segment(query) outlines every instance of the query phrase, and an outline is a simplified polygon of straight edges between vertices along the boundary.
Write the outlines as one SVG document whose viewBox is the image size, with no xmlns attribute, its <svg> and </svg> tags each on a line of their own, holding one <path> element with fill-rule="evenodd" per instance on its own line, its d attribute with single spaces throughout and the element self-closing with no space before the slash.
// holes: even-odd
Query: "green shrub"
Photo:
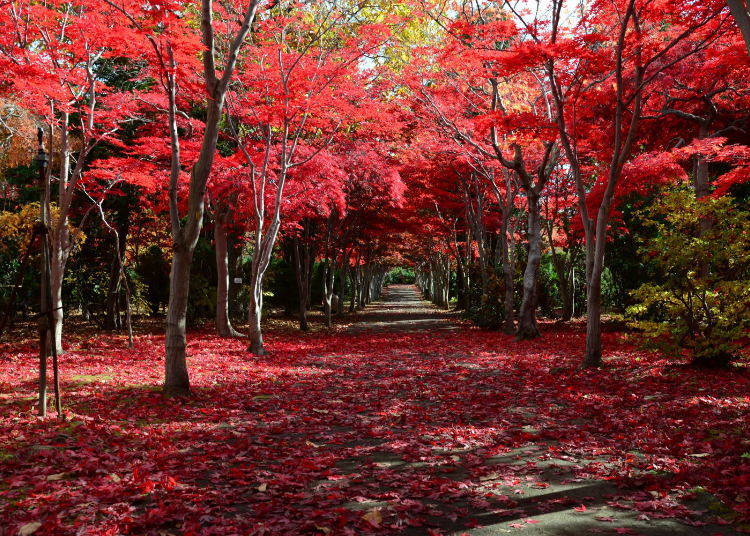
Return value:
<svg viewBox="0 0 750 536">
<path fill-rule="evenodd" d="M 650 344 L 675 354 L 683 350 L 690 350 L 694 364 L 721 367 L 737 357 L 740 339 L 745 336 L 750 325 L 750 213 L 738 209 L 729 197 L 696 199 L 691 191 L 682 189 L 667 194 L 644 212 L 648 224 L 655 228 L 657 235 L 645 241 L 640 250 L 657 269 L 657 279 L 640 287 L 632 293 L 638 303 L 627 309 L 633 324 L 641 330 Z"/>
<path fill-rule="evenodd" d="M 392 284 L 414 284 L 416 279 L 414 270 L 409 267 L 394 267 L 386 275 L 384 282 L 385 285 Z"/>
</svg>

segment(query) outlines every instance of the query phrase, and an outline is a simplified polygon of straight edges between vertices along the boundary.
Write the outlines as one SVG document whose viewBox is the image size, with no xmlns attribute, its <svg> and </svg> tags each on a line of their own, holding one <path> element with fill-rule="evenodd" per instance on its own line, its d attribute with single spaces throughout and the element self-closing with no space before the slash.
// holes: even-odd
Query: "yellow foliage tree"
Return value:
<svg viewBox="0 0 750 536">
<path fill-rule="evenodd" d="M 33 202 L 21 206 L 18 211 L 0 211 L 0 249 L 14 248 L 21 252 L 27 249 L 33 236 L 34 229 L 40 221 L 40 206 L 38 202 Z M 68 227 L 72 241 L 79 247 L 85 241 L 86 237 L 82 231 L 68 223 Z M 51 205 L 51 219 L 55 219 L 60 215 L 56 205 Z"/>
</svg>

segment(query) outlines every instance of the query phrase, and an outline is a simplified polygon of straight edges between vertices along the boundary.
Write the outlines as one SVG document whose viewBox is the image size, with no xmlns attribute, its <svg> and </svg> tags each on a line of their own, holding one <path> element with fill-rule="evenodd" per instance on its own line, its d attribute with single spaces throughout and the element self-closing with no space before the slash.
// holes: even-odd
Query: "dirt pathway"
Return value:
<svg viewBox="0 0 750 536">
<path fill-rule="evenodd" d="M 357 315 L 357 323 L 351 326 L 350 331 L 356 333 L 371 331 L 410 331 L 456 329 L 456 324 L 450 320 L 456 316 L 445 310 L 439 309 L 424 299 L 416 286 L 412 285 L 392 285 L 385 288 L 379 301 L 369 305 Z"/>
<path fill-rule="evenodd" d="M 357 487 L 371 490 L 373 497 L 388 497 L 389 482 L 412 480 L 420 491 L 411 508 L 422 513 L 434 532 L 424 527 L 406 527 L 405 534 L 440 534 L 489 536 L 511 534 L 546 536 L 558 535 L 565 536 L 621 534 L 651 536 L 721 536 L 735 533 L 729 527 L 704 522 L 703 517 L 713 519 L 719 504 L 712 496 L 700 492 L 687 504 L 672 503 L 674 512 L 692 511 L 691 521 L 673 519 L 668 510 L 659 510 L 670 503 L 647 489 L 619 487 L 615 483 L 586 477 L 588 466 L 610 463 L 608 457 L 576 455 L 559 447 L 558 442 L 545 433 L 533 404 L 511 408 L 513 415 L 497 415 L 500 422 L 512 421 L 529 438 L 524 446 L 490 456 L 481 448 L 434 448 L 419 461 L 397 441 L 374 439 L 356 440 L 347 445 L 365 454 L 339 460 L 336 465 L 344 476 L 344 485 L 351 480 Z M 460 328 L 451 314 L 424 300 L 416 287 L 411 285 L 392 285 L 384 290 L 381 300 L 367 307 L 349 331 L 379 337 L 406 333 L 427 336 Z M 394 509 L 392 503 L 360 496 L 344 506 L 378 519 Z M 464 367 L 481 376 L 493 376 L 495 371 L 482 369 L 467 356 L 464 363 L 458 353 L 453 366 Z M 391 374 L 402 375 L 405 384 L 421 378 L 408 378 L 416 369 L 394 362 Z M 470 497 L 456 498 L 454 484 L 472 486 Z M 403 407 L 431 403 L 405 397 L 393 401 Z M 635 508 L 634 503 L 654 501 L 654 512 L 644 513 L 642 504 Z M 439 486 L 441 480 L 452 493 L 441 494 Z M 374 413 L 363 410 L 359 415 L 365 420 Z M 443 463 L 435 461 L 435 454 L 445 457 Z M 397 436 L 400 427 L 394 425 L 392 432 Z M 431 493 L 423 487 L 435 486 Z M 427 363 L 432 356 L 422 355 Z"/>
</svg>

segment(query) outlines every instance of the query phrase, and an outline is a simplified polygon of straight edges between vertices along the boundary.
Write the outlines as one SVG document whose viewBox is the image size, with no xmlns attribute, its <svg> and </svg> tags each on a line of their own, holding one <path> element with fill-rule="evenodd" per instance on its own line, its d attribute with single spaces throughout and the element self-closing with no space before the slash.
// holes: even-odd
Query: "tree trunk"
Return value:
<svg viewBox="0 0 750 536">
<path fill-rule="evenodd" d="M 119 313 L 120 273 L 119 264 L 116 251 L 115 252 L 110 271 L 104 322 L 105 329 L 115 331 L 120 329 L 121 325 Z"/>
<path fill-rule="evenodd" d="M 165 369 L 164 392 L 169 396 L 181 396 L 190 394 L 189 379 L 185 355 L 186 339 L 186 317 L 190 280 L 190 272 L 194 251 L 202 228 L 205 209 L 205 185 L 212 166 L 218 135 L 218 121 L 220 117 L 223 97 L 221 102 L 213 102 L 209 105 L 203 142 L 198 160 L 193 166 L 191 174 L 186 222 L 181 226 L 178 210 L 176 186 L 170 186 L 170 217 L 172 224 L 173 258 L 170 273 L 170 293 L 167 311 L 167 326 L 165 344 Z M 171 128 L 176 131 L 176 119 L 171 117 Z M 176 185 L 176 177 L 172 181 Z M 174 160 L 172 166 L 176 167 Z"/>
<path fill-rule="evenodd" d="M 170 277 L 170 289 L 166 323 L 166 338 L 165 379 L 164 390 L 167 395 L 174 396 L 183 396 L 190 394 L 189 380 L 186 362 L 186 314 L 188 302 L 190 275 L 190 271 L 194 249 L 178 242 L 174 247 Z"/>
<path fill-rule="evenodd" d="M 344 311 L 344 299 L 346 283 L 346 269 L 349 256 L 345 255 L 342 261 L 339 272 L 338 285 L 338 299 L 336 309 L 336 314 L 340 316 Z"/>
<path fill-rule="evenodd" d="M 249 284 L 249 291 L 250 295 L 248 313 L 249 332 L 248 336 L 250 343 L 248 347 L 248 351 L 257 356 L 265 355 L 265 351 L 261 326 L 263 302 L 263 293 L 262 289 L 263 279 L 263 268 L 262 266 L 264 254 L 263 241 L 260 229 L 256 232 L 255 245 L 251 267 L 251 272 Z"/>
<path fill-rule="evenodd" d="M 519 316 L 519 323 L 517 333 L 517 339 L 531 339 L 539 336 L 539 332 L 536 317 L 536 311 L 538 294 L 537 290 L 539 269 L 541 260 L 541 227 L 539 203 L 539 199 L 536 194 L 530 193 L 527 198 L 528 204 L 528 236 L 529 248 L 526 268 L 524 273 L 523 286 L 523 296 Z"/>
<path fill-rule="evenodd" d="M 55 239 L 52 244 L 50 294 L 53 311 L 52 310 L 53 332 L 53 342 L 58 355 L 62 355 L 63 351 L 62 344 L 63 316 L 64 317 L 62 294 L 62 286 L 67 258 L 67 254 L 64 250 L 64 246 L 60 243 L 59 239 Z"/>
<path fill-rule="evenodd" d="M 459 308 L 463 308 L 464 310 L 468 310 L 468 286 L 466 283 L 464 273 L 463 264 L 460 259 L 460 251 L 456 258 L 457 260 L 456 272 L 457 286 L 457 303 Z"/>
<path fill-rule="evenodd" d="M 305 306 L 308 311 L 312 308 L 313 284 L 314 275 L 315 269 L 314 262 L 317 255 L 317 247 L 315 250 L 311 249 L 310 256 L 309 270 L 306 281 L 307 281 L 306 302 Z"/>
<path fill-rule="evenodd" d="M 710 191 L 710 185 L 708 163 L 705 158 L 699 155 L 694 158 L 693 185 L 696 199 L 701 199 L 709 195 Z M 702 235 L 706 235 L 712 228 L 711 218 L 705 217 L 700 219 L 700 231 Z M 709 275 L 710 269 L 710 261 L 707 257 L 699 260 L 701 275 L 705 277 Z M 699 128 L 698 138 L 703 139 L 707 138 L 709 134 L 708 122 L 703 121 Z"/>
<path fill-rule="evenodd" d="M 257 356 L 261 356 L 265 355 L 265 351 L 261 326 L 263 300 L 262 293 L 262 279 L 254 277 L 251 283 L 251 287 L 249 309 L 249 334 L 250 344 L 248 350 L 253 354 Z"/>
<path fill-rule="evenodd" d="M 171 156 L 169 199 L 171 231 L 173 246 L 173 257 L 170 275 L 170 294 L 167 318 L 167 326 L 164 392 L 169 395 L 189 394 L 189 380 L 185 358 L 187 301 L 189 292 L 189 275 L 194 251 L 202 228 L 205 209 L 206 184 L 213 165 L 226 92 L 233 73 L 240 48 L 252 26 L 258 7 L 258 0 L 250 0 L 242 24 L 231 41 L 221 77 L 217 77 L 215 66 L 215 46 L 211 2 L 201 1 L 201 33 L 204 46 L 203 56 L 207 111 L 199 155 L 191 169 L 185 223 L 181 222 L 178 194 L 178 187 L 181 165 L 179 135 L 177 125 L 177 85 L 174 72 L 176 68 L 172 48 L 168 47 L 168 59 L 172 68 L 166 77 L 168 108 Z"/>
<path fill-rule="evenodd" d="M 422 290 L 426 300 L 432 301 L 433 297 L 433 283 L 432 270 L 428 262 L 424 275 L 424 282 Z"/>
<path fill-rule="evenodd" d="M 502 265 L 504 280 L 504 313 L 503 332 L 510 335 L 515 333 L 514 302 L 514 276 L 515 268 L 513 247 L 515 242 L 513 238 L 509 239 L 509 232 L 513 234 L 513 229 L 509 229 L 509 219 L 506 214 L 503 219 L 503 223 L 501 228 L 500 247 L 502 258 Z"/>
<path fill-rule="evenodd" d="M 484 197 L 478 190 L 475 196 L 470 195 L 468 186 L 464 187 L 464 195 L 466 214 L 466 218 L 472 233 L 467 232 L 467 247 L 472 252 L 471 243 L 471 233 L 476 242 L 481 286 L 481 300 L 485 301 L 488 297 L 489 277 L 489 261 L 486 250 L 486 233 L 482 217 L 484 209 Z M 476 198 L 476 207 L 475 205 L 474 198 Z"/>
<path fill-rule="evenodd" d="M 372 303 L 374 293 L 375 289 L 375 275 L 373 272 L 374 267 L 370 267 L 370 275 L 368 279 L 367 288 L 367 302 L 368 304 Z"/>
<path fill-rule="evenodd" d="M 258 220 L 251 268 L 250 289 L 249 320 L 249 343 L 248 351 L 257 356 L 265 355 L 265 350 L 263 342 L 261 323 L 263 304 L 263 278 L 268 267 L 281 223 L 281 190 L 284 184 L 284 178 L 279 181 L 273 220 L 264 234 L 262 220 Z"/>
<path fill-rule="evenodd" d="M 750 54 L 750 11 L 743 0 L 727 0 L 727 2 L 735 21 L 740 30 L 745 42 L 747 53 Z"/>
<path fill-rule="evenodd" d="M 113 258 L 108 289 L 104 324 L 106 329 L 113 330 L 119 330 L 123 328 L 120 314 L 119 299 L 121 288 L 121 267 L 124 263 L 130 224 L 131 205 L 128 201 L 129 195 L 125 201 L 119 204 L 115 223 L 116 227 L 117 244 L 113 246 Z"/>
<path fill-rule="evenodd" d="M 307 307 L 309 299 L 309 283 L 310 261 L 310 255 L 309 246 L 306 241 L 305 246 L 301 246 L 299 238 L 295 238 L 293 242 L 295 269 L 295 275 L 298 293 L 298 308 L 299 326 L 302 331 L 308 331 L 309 327 L 307 319 Z M 302 253 L 301 249 L 305 250 Z"/>
<path fill-rule="evenodd" d="M 259 246 L 260 240 L 256 240 L 256 248 L 254 252 L 252 261 L 249 294 L 248 320 L 249 328 L 248 336 L 250 343 L 248 347 L 248 351 L 253 354 L 259 356 L 265 355 L 261 325 L 263 300 L 262 291 L 262 276 L 259 272 L 258 259 L 260 255 Z"/>
<path fill-rule="evenodd" d="M 38 319 L 39 351 L 38 409 L 38 415 L 44 418 L 47 414 L 47 386 L 48 358 L 51 341 L 51 332 L 49 324 L 51 317 L 49 310 L 52 301 L 49 296 L 49 288 L 50 278 L 48 272 L 51 264 L 50 259 L 49 236 L 41 235 L 40 272 L 40 311 Z M 45 229 L 49 230 L 50 220 L 50 175 L 49 168 L 45 169 L 40 166 L 39 186 L 41 191 L 40 208 L 40 220 Z M 40 130 L 40 151 L 43 150 Z"/>
<path fill-rule="evenodd" d="M 694 165 L 693 184 L 696 197 L 701 199 L 710 193 L 710 184 L 708 172 L 708 164 L 705 157 L 697 156 L 696 155 Z M 708 136 L 702 127 L 700 136 L 699 134 L 699 139 L 703 139 Z"/>
<path fill-rule="evenodd" d="M 128 336 L 128 346 L 131 350 L 134 346 L 134 339 L 132 326 L 131 303 L 131 298 L 130 287 L 126 277 L 127 277 L 123 267 L 121 264 L 121 277 L 122 277 L 125 294 L 124 298 L 125 302 L 125 314 L 126 328 Z"/>
<path fill-rule="evenodd" d="M 59 356 L 63 354 L 62 341 L 63 319 L 64 315 L 62 299 L 62 287 L 67 259 L 69 251 L 69 237 L 67 213 L 61 213 L 52 223 L 50 227 L 51 241 L 50 276 L 50 296 L 53 310 L 52 315 L 52 341 Z M 69 113 L 62 113 L 61 125 L 60 152 L 61 157 L 60 166 L 60 177 L 58 185 L 58 208 L 64 212 L 63 201 L 67 194 L 70 171 L 70 152 L 68 127 Z"/>
<path fill-rule="evenodd" d="M 332 301 L 335 279 L 335 271 L 333 267 L 333 263 L 328 259 L 325 266 L 323 279 L 324 289 L 324 300 L 323 302 L 326 327 L 330 329 L 332 325 Z"/>
<path fill-rule="evenodd" d="M 214 235 L 217 276 L 216 307 L 216 326 L 219 337 L 237 337 L 241 335 L 232 326 L 229 314 L 229 288 L 230 284 L 228 242 L 226 223 L 226 216 L 223 212 L 217 211 L 216 219 L 214 227 Z"/>
<path fill-rule="evenodd" d="M 585 352 L 582 367 L 587 368 L 599 367 L 602 363 L 601 340 L 601 279 L 603 271 L 606 240 L 606 231 L 608 223 L 609 207 L 610 198 L 605 198 L 599 209 L 595 226 L 587 235 L 587 256 L 586 260 L 587 268 L 587 331 Z"/>
<path fill-rule="evenodd" d="M 353 265 L 350 269 L 351 293 L 350 299 L 349 310 L 350 314 L 354 312 L 356 308 L 357 290 L 357 267 Z"/>
<path fill-rule="evenodd" d="M 431 299 L 434 304 L 443 307 L 448 307 L 449 303 L 449 299 L 450 265 L 447 256 L 437 254 L 430 261 L 432 277 L 432 284 L 433 288 L 431 292 Z"/>
<path fill-rule="evenodd" d="M 229 244 L 228 263 L 230 268 L 229 291 L 228 303 L 230 323 L 233 318 L 239 318 L 239 312 L 238 305 L 239 301 L 239 293 L 241 289 L 241 284 L 234 282 L 232 274 L 238 277 L 242 273 L 241 268 L 241 258 L 242 246 L 235 241 Z"/>
<path fill-rule="evenodd" d="M 358 275 L 357 279 L 358 283 L 358 290 L 357 307 L 362 309 L 365 305 L 365 289 L 364 289 L 366 282 L 365 278 L 364 269 L 361 265 L 358 268 Z"/>
<path fill-rule="evenodd" d="M 444 256 L 443 263 L 444 261 L 443 272 L 444 277 L 443 290 L 443 299 L 445 307 L 449 309 L 450 303 L 450 283 L 451 279 L 450 260 L 447 256 Z"/>
<path fill-rule="evenodd" d="M 372 298 L 372 266 L 371 262 L 368 262 L 365 267 L 365 270 L 363 286 L 363 305 L 371 304 Z"/>
<path fill-rule="evenodd" d="M 567 273 L 564 273 L 562 278 L 559 278 L 560 286 L 560 291 L 562 304 L 561 321 L 567 322 L 572 319 L 573 311 L 573 300 L 574 298 L 572 294 L 570 281 Z"/>
<path fill-rule="evenodd" d="M 598 267 L 592 274 L 592 278 L 587 287 L 587 320 L 586 349 L 583 362 L 583 368 L 590 368 L 598 367 L 602 364 L 601 349 L 601 271 Z"/>
<path fill-rule="evenodd" d="M 429 260 L 431 277 L 431 284 L 430 295 L 432 303 L 439 306 L 442 305 L 441 300 L 440 284 L 440 280 L 435 260 L 432 255 Z"/>
<path fill-rule="evenodd" d="M 379 267 L 378 271 L 376 289 L 376 300 L 380 300 L 381 295 L 384 287 L 384 282 L 386 274 L 387 273 L 384 267 Z"/>
</svg>

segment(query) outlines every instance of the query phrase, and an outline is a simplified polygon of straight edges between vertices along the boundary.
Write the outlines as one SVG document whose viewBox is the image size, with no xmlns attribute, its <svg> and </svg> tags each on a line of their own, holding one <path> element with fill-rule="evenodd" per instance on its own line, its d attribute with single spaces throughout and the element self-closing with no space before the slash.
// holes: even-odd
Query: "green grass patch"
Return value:
<svg viewBox="0 0 750 536">
<path fill-rule="evenodd" d="M 71 381 L 85 384 L 92 383 L 107 383 L 114 379 L 114 375 L 110 374 L 89 375 L 83 374 L 80 374 L 71 376 Z"/>
</svg>

